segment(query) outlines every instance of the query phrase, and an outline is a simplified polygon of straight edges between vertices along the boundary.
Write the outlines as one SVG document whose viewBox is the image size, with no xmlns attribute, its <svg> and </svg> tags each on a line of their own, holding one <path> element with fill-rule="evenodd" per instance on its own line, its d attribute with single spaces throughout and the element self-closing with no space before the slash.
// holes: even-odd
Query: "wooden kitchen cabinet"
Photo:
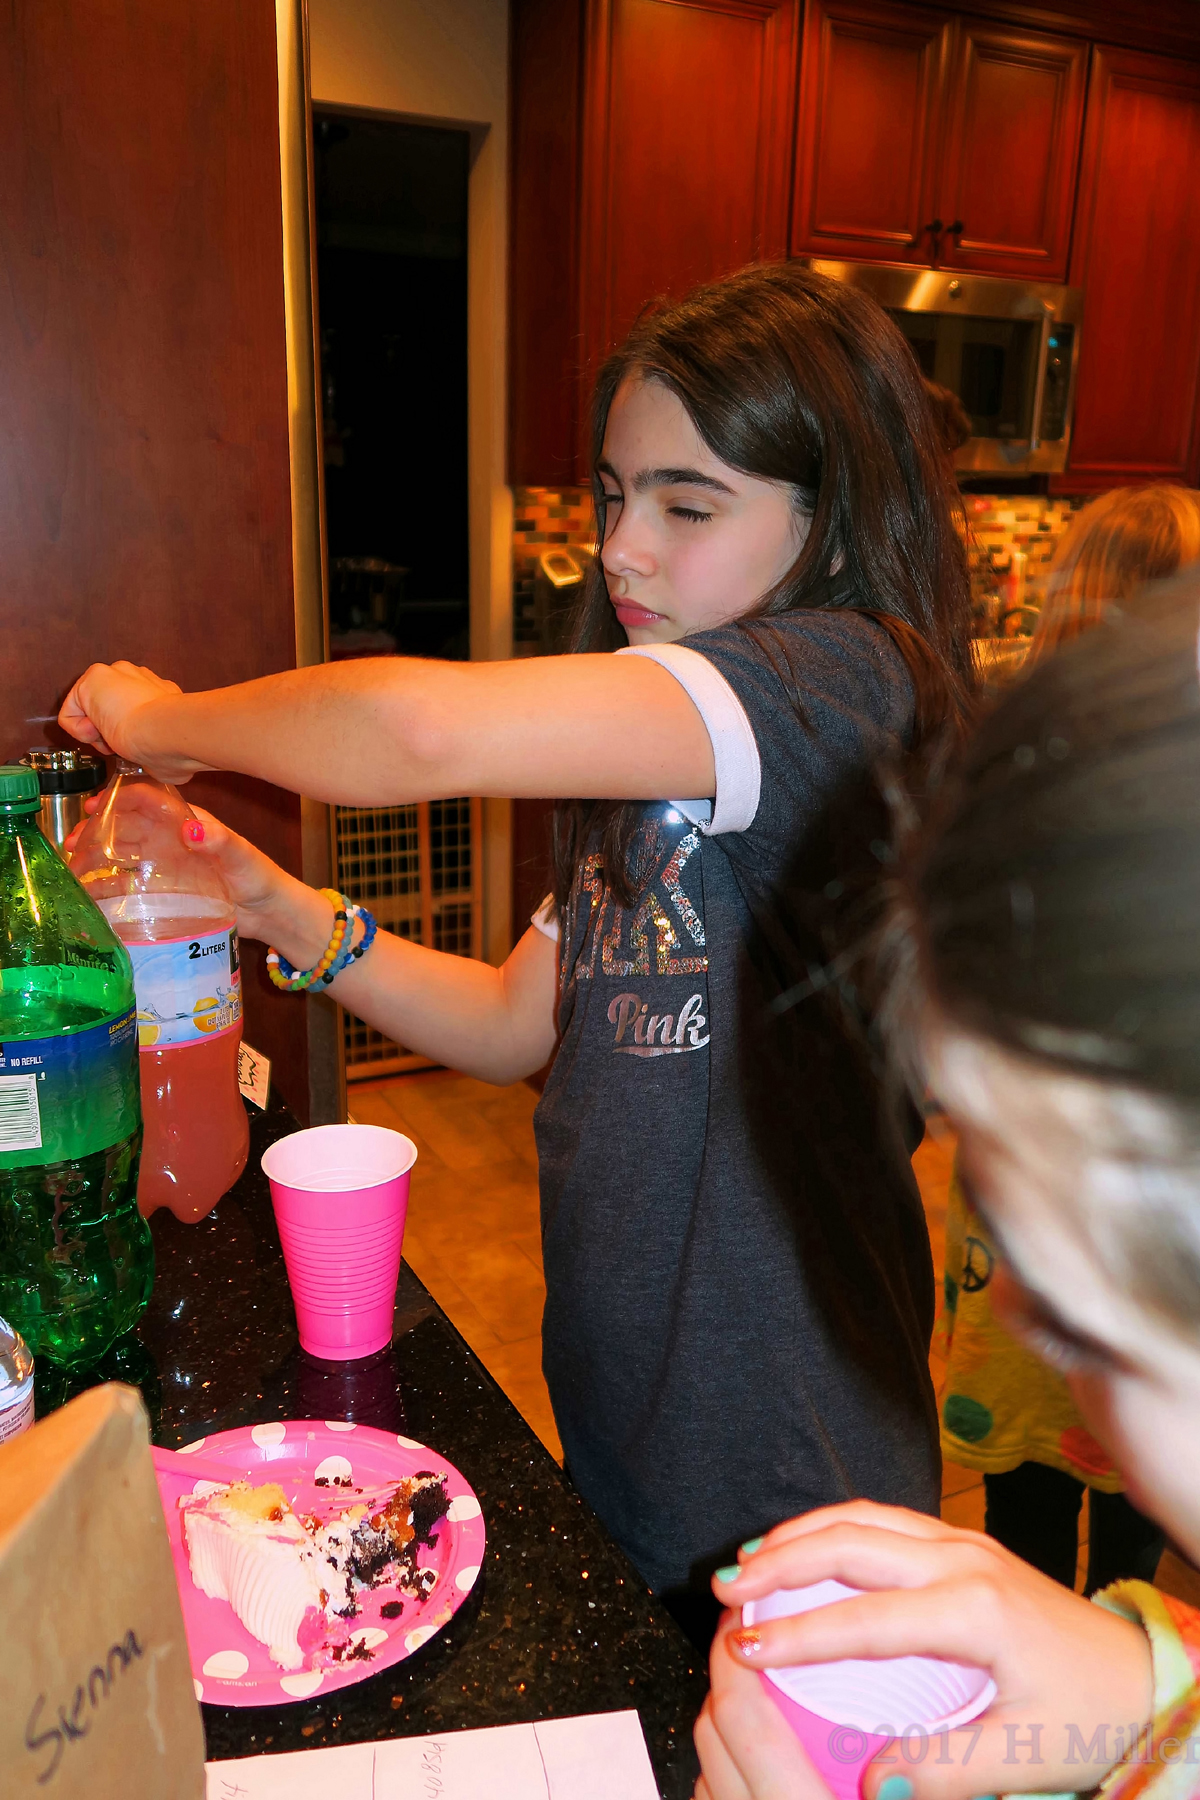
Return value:
<svg viewBox="0 0 1200 1800">
<path fill-rule="evenodd" d="M 880 0 L 810 0 L 805 24 L 792 233 L 793 250 L 826 256 L 914 263 L 1043 280 L 1063 280 L 1066 271 L 1088 67 L 1088 43 Z"/>
<path fill-rule="evenodd" d="M 1196 434 L 1197 403 L 1200 398 L 1200 65 L 1120 50 L 1098 49 L 1095 54 L 1070 280 L 1085 290 L 1074 426 L 1068 473 L 1054 484 L 1070 492 L 1125 481 L 1179 480 L 1194 483 L 1200 473 Z"/>
<path fill-rule="evenodd" d="M 948 14 L 874 0 L 809 0 L 804 30 L 792 234 L 792 250 L 826 257 L 928 263 L 936 256 L 935 181 L 942 91 L 953 23 Z"/>
<path fill-rule="evenodd" d="M 585 410 L 594 370 L 651 299 L 672 296 L 753 260 L 786 254 L 800 0 L 525 0 L 514 12 L 512 299 L 514 327 L 510 477 L 516 484 L 586 480 Z M 526 329 L 526 316 L 543 321 L 541 330 Z"/>
<path fill-rule="evenodd" d="M 583 138 L 582 281 L 585 361 L 592 366 L 627 333 L 649 298 L 679 296 L 696 284 L 753 260 L 785 255 L 787 242 L 788 156 L 791 138 L 795 0 L 595 0 L 589 5 Z"/>
<path fill-rule="evenodd" d="M 933 210 L 946 222 L 937 257 L 939 266 L 1041 281 L 1060 281 L 1066 278 L 1084 113 L 1089 51 L 1087 43 L 963 18 L 955 23 L 945 91 L 943 148 Z"/>
<path fill-rule="evenodd" d="M 1197 157 L 1200 9 L 1190 0 L 1057 0 L 1053 9 L 1016 0 L 965 0 L 961 6 L 908 4 L 908 0 L 806 0 L 800 37 L 800 0 L 513 0 L 513 98 L 510 476 L 514 483 L 551 486 L 587 480 L 584 414 L 595 366 L 648 302 L 762 257 L 791 253 L 949 268 L 1033 281 L 1069 281 L 1086 289 L 1070 474 L 1053 480 L 1064 491 L 1164 475 L 1192 479 L 1200 470 L 1191 435 L 1200 386 L 1200 166 Z"/>
</svg>

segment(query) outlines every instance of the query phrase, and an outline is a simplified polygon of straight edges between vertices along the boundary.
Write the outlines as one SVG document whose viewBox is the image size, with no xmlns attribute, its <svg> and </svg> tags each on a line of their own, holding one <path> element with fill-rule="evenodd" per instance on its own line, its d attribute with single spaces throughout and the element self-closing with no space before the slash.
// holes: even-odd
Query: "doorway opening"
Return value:
<svg viewBox="0 0 1200 1800">
<path fill-rule="evenodd" d="M 388 653 L 464 658 L 469 654 L 467 432 L 467 205 L 470 145 L 468 132 L 323 110 L 314 113 L 317 263 L 332 654 L 337 656 Z"/>
<path fill-rule="evenodd" d="M 397 654 L 457 659 L 469 657 L 469 584 L 467 370 L 467 219 L 470 140 L 468 132 L 318 107 L 314 112 L 314 168 L 331 658 Z M 337 807 L 338 886 L 370 907 L 382 929 L 441 950 L 480 955 L 479 801 L 457 799 L 374 808 Z M 347 1076 L 352 1079 L 420 1066 L 425 1060 L 345 1014 Z"/>
</svg>

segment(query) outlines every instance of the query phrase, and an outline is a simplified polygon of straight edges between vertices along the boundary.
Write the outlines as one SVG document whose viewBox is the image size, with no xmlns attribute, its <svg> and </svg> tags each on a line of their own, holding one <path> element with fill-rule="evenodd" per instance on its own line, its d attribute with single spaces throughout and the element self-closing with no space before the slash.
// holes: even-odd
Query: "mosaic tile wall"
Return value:
<svg viewBox="0 0 1200 1800">
<path fill-rule="evenodd" d="M 1010 567 L 1011 552 L 1018 549 L 1026 554 L 1026 606 L 1036 609 L 1042 602 L 1046 572 L 1058 543 L 1084 499 L 1037 496 L 996 496 L 971 494 L 964 496 L 973 596 L 982 631 L 996 606 L 987 604 Z M 514 595 L 514 640 L 518 654 L 530 652 L 539 638 L 534 619 L 534 581 L 541 553 L 554 546 L 591 550 L 594 527 L 590 492 L 585 488 L 525 488 L 516 488 L 513 557 Z"/>
<path fill-rule="evenodd" d="M 1080 498 L 1052 498 L 1034 495 L 1000 496 L 969 494 L 963 496 L 968 526 L 967 540 L 973 597 L 980 634 L 986 634 L 997 611 L 995 602 L 990 603 L 1010 569 L 1013 550 L 1026 554 L 1025 604 L 1028 609 L 1041 608 L 1046 576 L 1056 548 L 1073 517 L 1087 501 Z"/>
<path fill-rule="evenodd" d="M 548 549 L 561 547 L 591 550 L 594 543 L 594 521 L 590 489 L 577 487 L 563 488 L 517 487 L 514 491 L 513 577 L 514 647 L 516 654 L 528 654 L 537 643 L 538 633 L 534 617 L 534 582 L 540 556 Z"/>
</svg>

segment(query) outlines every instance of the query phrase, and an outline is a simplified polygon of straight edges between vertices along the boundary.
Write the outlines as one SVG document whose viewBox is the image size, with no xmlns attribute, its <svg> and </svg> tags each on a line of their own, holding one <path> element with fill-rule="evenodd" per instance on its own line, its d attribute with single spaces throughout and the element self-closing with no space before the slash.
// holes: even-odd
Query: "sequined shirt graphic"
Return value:
<svg viewBox="0 0 1200 1800">
<path fill-rule="evenodd" d="M 700 833 L 669 806 L 658 819 L 651 811 L 642 829 L 657 842 L 658 863 L 635 908 L 623 908 L 603 882 L 600 853 L 587 855 L 571 902 L 560 967 L 560 987 L 595 978 L 598 963 L 602 976 L 639 983 L 611 996 L 605 1014 L 614 1031 L 612 1047 L 617 1054 L 646 1058 L 679 1055 L 705 1048 L 709 1042 L 705 997 L 693 978 L 707 975 L 706 938 L 700 913 L 684 888 L 688 863 L 694 863 L 693 881 L 699 870 Z M 664 998 L 661 980 L 682 977 L 694 990 L 684 999 Z M 577 957 L 572 952 L 582 929 L 583 945 Z"/>
</svg>

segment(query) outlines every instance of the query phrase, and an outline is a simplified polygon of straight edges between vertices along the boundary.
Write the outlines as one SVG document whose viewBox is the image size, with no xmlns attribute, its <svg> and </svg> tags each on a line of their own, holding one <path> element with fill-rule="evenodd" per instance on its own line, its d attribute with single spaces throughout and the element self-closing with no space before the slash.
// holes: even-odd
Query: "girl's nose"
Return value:
<svg viewBox="0 0 1200 1800">
<path fill-rule="evenodd" d="M 626 502 L 621 508 L 606 537 L 601 556 L 601 561 L 607 575 L 613 579 L 629 575 L 643 577 L 652 575 L 656 568 L 656 560 L 650 534 L 643 521 L 639 521 L 636 509 Z"/>
</svg>

